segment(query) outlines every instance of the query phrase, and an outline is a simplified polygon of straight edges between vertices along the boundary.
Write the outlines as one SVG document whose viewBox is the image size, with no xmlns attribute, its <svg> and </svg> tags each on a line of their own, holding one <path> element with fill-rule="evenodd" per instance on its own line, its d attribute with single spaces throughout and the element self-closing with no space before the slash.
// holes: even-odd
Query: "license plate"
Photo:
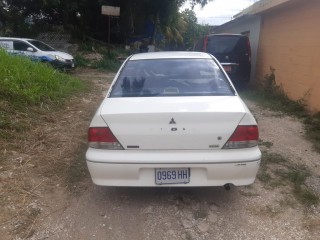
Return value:
<svg viewBox="0 0 320 240">
<path fill-rule="evenodd" d="M 223 66 L 224 69 L 227 73 L 231 72 L 232 69 L 231 66 Z"/>
<path fill-rule="evenodd" d="M 170 184 L 186 184 L 190 182 L 190 168 L 156 168 L 155 171 L 155 182 L 157 185 Z"/>
<path fill-rule="evenodd" d="M 75 66 L 74 62 L 72 65 L 72 68 L 76 67 Z"/>
</svg>

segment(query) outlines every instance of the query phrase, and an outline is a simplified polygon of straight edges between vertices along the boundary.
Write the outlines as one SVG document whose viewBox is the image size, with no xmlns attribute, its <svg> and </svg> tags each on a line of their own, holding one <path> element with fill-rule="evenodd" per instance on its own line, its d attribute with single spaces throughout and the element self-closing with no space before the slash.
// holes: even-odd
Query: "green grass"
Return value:
<svg viewBox="0 0 320 240">
<path fill-rule="evenodd" d="M 266 152 L 264 151 L 262 155 L 263 164 L 264 164 L 268 165 L 266 164 L 274 163 L 284 165 L 288 162 L 288 160 L 280 154 L 276 153 L 272 153 Z"/>
<path fill-rule="evenodd" d="M 317 205 L 319 202 L 319 197 L 309 189 L 306 186 L 302 185 L 296 185 L 293 192 L 297 200 L 301 203 L 308 206 L 315 205 Z"/>
<path fill-rule="evenodd" d="M 75 60 L 77 67 L 89 67 L 91 63 L 90 64 L 90 60 L 88 60 L 85 58 L 80 54 L 76 54 L 75 56 Z"/>
<path fill-rule="evenodd" d="M 266 171 L 268 169 L 265 169 L 261 168 L 257 176 L 257 177 L 261 182 L 266 183 L 270 182 L 272 179 L 271 175 Z"/>
<path fill-rule="evenodd" d="M 305 184 L 306 180 L 311 174 L 309 170 L 305 166 L 301 165 L 296 165 L 292 163 L 287 159 L 281 155 L 276 153 L 262 152 L 262 163 L 261 167 L 257 176 L 260 181 L 268 187 L 275 188 L 281 186 L 291 186 L 292 191 L 293 195 L 297 201 L 306 206 L 315 205 L 319 203 L 319 197 L 311 190 Z"/>
<path fill-rule="evenodd" d="M 259 140 L 259 146 L 265 146 L 267 148 L 271 148 L 273 145 L 273 143 L 268 141 L 264 141 L 260 139 Z"/>
<path fill-rule="evenodd" d="M 4 51 L 0 49 L 0 138 L 10 138 L 13 132 L 23 132 L 29 129 L 30 125 L 30 120 L 42 112 L 50 110 L 59 106 L 68 98 L 74 94 L 82 92 L 90 88 L 86 83 L 69 75 L 62 73 L 48 65 L 38 62 L 34 62 L 25 57 L 13 56 L 9 55 Z"/>
<path fill-rule="evenodd" d="M 17 106 L 40 105 L 40 104 L 52 102 L 58 103 L 63 101 L 69 95 L 82 90 L 86 88 L 83 82 L 68 75 L 60 72 L 44 64 L 38 62 L 34 62 L 25 57 L 11 56 L 3 51 L 0 51 L 0 100 L 8 102 L 12 105 Z"/>
<path fill-rule="evenodd" d="M 276 93 L 271 93 L 263 90 L 259 90 L 255 89 L 256 90 L 249 90 L 243 91 L 239 94 L 245 99 L 248 99 L 257 102 L 262 106 L 270 109 L 274 111 L 279 111 L 283 113 L 300 117 L 306 117 L 308 114 L 305 109 L 305 105 L 302 100 L 298 101 L 294 101 L 289 99 L 286 95 L 280 92 Z"/>
<path fill-rule="evenodd" d="M 289 99 L 282 91 L 278 91 L 274 93 L 268 91 L 262 90 L 247 90 L 240 93 L 243 99 L 247 99 L 256 102 L 263 107 L 271 109 L 271 110 L 297 117 L 304 123 L 306 132 L 305 137 L 312 142 L 315 150 L 320 153 L 320 113 L 311 114 L 306 110 L 304 100 L 294 101 Z"/>
</svg>

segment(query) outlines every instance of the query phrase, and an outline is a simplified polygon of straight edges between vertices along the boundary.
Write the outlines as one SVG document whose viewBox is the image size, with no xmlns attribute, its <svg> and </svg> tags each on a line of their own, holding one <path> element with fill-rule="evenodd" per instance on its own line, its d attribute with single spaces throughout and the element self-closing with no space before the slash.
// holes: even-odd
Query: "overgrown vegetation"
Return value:
<svg viewBox="0 0 320 240">
<path fill-rule="evenodd" d="M 290 115 L 295 116 L 301 119 L 305 125 L 306 134 L 306 138 L 312 142 L 316 151 L 320 153 L 320 113 L 310 114 L 306 108 L 305 98 L 294 101 L 288 98 L 281 85 L 279 87 L 276 83 L 275 69 L 270 68 L 271 73 L 266 75 L 263 82 L 261 86 L 254 90 L 247 90 L 242 92 L 241 95 L 245 98 L 250 99 L 257 102 L 264 107 Z M 307 96 L 308 92 L 304 95 Z"/>
<path fill-rule="evenodd" d="M 306 206 L 315 205 L 319 203 L 319 198 L 313 191 L 309 189 L 305 183 L 308 176 L 310 176 L 310 172 L 305 166 L 301 165 L 296 165 L 287 160 L 286 158 L 279 154 L 266 152 L 263 152 L 262 157 L 262 164 L 258 175 L 258 179 L 268 187 L 273 188 L 280 186 L 291 186 L 292 192 L 295 197 L 297 201 Z"/>
<path fill-rule="evenodd" d="M 92 42 L 88 42 L 82 43 L 79 47 L 79 53 L 74 57 L 78 67 L 85 67 L 104 70 L 115 72 L 118 70 L 121 65 L 123 60 L 130 55 L 136 50 L 138 49 L 126 50 L 122 47 L 114 46 L 112 47 L 108 45 L 101 43 L 96 43 Z"/>
<path fill-rule="evenodd" d="M 42 63 L 34 62 L 27 58 L 9 55 L 0 49 L 0 138 L 8 138 L 15 132 L 22 132 L 28 129 L 30 118 L 56 107 L 63 103 L 65 99 L 76 93 L 84 90 L 89 87 L 85 83 L 66 74 L 60 72 Z"/>
<path fill-rule="evenodd" d="M 270 68 L 270 74 L 266 75 L 260 87 L 254 91 L 247 90 L 241 93 L 245 99 L 247 98 L 257 102 L 264 107 L 286 114 L 298 117 L 305 123 L 306 134 L 307 138 L 313 142 L 316 151 L 320 152 L 320 113 L 311 116 L 306 109 L 305 100 L 303 99 L 296 101 L 290 100 L 283 90 L 282 86 L 278 86 L 276 83 L 275 69 Z M 303 165 L 296 165 L 281 155 L 275 153 L 264 151 L 262 155 L 262 164 L 257 178 L 268 187 L 273 188 L 280 186 L 291 186 L 292 192 L 295 197 L 295 199 L 304 205 L 309 206 L 319 203 L 319 197 L 305 184 L 306 180 L 310 175 L 310 171 Z M 269 150 L 273 145 L 273 143 L 260 140 L 259 145 L 264 147 Z"/>
<path fill-rule="evenodd" d="M 1 101 L 6 101 L 11 105 L 17 107 L 32 105 L 55 104 L 61 103 L 69 95 L 85 89 L 85 86 L 83 82 L 68 75 L 60 72 L 42 63 L 34 62 L 27 58 L 9 55 L 3 51 L 0 51 L 0 91 Z"/>
<path fill-rule="evenodd" d="M 92 94 L 93 89 L 84 81 L 77 79 L 52 68 L 51 66 L 36 62 L 32 62 L 31 59 L 8 55 L 0 50 L 0 164 L 1 168 L 0 201 L 1 207 L 0 216 L 1 226 L 6 225 L 6 231 L 21 239 L 31 238 L 35 231 L 34 226 L 43 210 L 38 203 L 41 194 L 59 187 L 68 187 L 74 191 L 83 186 L 78 182 L 86 175 L 84 157 L 87 122 L 83 123 L 85 118 L 88 122 L 93 113 L 84 109 L 85 104 L 91 105 L 90 101 L 83 100 L 82 93 Z M 89 99 L 96 97 L 92 95 Z M 88 109 L 95 108 L 87 106 Z"/>
</svg>

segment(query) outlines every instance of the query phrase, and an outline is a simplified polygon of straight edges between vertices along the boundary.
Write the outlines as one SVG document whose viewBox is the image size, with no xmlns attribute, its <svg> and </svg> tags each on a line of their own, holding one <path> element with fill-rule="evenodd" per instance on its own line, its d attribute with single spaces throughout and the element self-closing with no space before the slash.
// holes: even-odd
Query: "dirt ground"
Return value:
<svg viewBox="0 0 320 240">
<path fill-rule="evenodd" d="M 162 240 L 182 239 L 191 240 L 210 239 L 243 240 L 272 239 L 317 239 L 320 231 L 320 206 L 315 204 L 307 205 L 295 196 L 295 189 L 290 181 L 280 174 L 294 166 L 298 166 L 309 172 L 305 185 L 320 197 L 320 155 L 314 152 L 311 144 L 304 137 L 303 125 L 296 119 L 260 107 L 254 102 L 246 101 L 257 119 L 259 125 L 262 151 L 265 156 L 282 156 L 282 162 L 275 160 L 260 169 L 259 177 L 253 185 L 244 187 L 233 187 L 228 192 L 222 187 L 192 188 L 131 188 L 101 187 L 93 185 L 86 168 L 84 156 L 86 148 L 86 132 L 92 116 L 114 75 L 90 70 L 77 71 L 77 76 L 91 83 L 95 87 L 91 93 L 73 98 L 64 108 L 45 117 L 45 120 L 34 125 L 32 137 L 13 150 L 7 143 L 3 143 L 1 156 L 7 164 L 0 166 L 0 238 L 4 240 L 11 239 L 79 239 L 138 240 L 145 239 Z"/>
</svg>

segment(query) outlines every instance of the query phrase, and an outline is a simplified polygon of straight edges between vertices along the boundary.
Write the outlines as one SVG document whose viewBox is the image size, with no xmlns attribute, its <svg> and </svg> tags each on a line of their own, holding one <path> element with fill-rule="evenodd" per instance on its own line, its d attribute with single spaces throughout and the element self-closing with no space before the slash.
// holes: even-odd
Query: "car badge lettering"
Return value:
<svg viewBox="0 0 320 240">
<path fill-rule="evenodd" d="M 176 124 L 175 120 L 174 119 L 173 117 L 169 123 L 170 124 Z"/>
</svg>

